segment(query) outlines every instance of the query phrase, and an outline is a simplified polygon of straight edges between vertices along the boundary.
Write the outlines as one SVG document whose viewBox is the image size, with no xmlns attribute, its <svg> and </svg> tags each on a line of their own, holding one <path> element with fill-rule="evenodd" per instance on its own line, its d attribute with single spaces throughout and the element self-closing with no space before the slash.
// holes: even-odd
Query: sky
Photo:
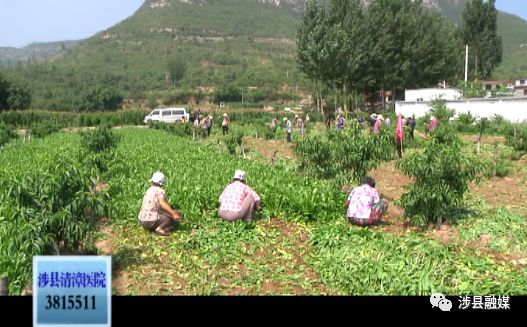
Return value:
<svg viewBox="0 0 527 327">
<path fill-rule="evenodd" d="M 0 0 L 0 47 L 22 47 L 33 42 L 45 42 L 82 39 L 87 38 L 116 24 L 133 14 L 142 4 L 144 0 Z"/>
<path fill-rule="evenodd" d="M 142 4 L 144 0 L 0 0 L 0 47 L 22 47 L 33 42 L 45 42 L 82 39 L 87 38 L 114 25 L 132 15 Z M 526 0 L 497 0 L 496 5 L 498 9 L 521 17 L 527 21 L 527 11 Z"/>
</svg>

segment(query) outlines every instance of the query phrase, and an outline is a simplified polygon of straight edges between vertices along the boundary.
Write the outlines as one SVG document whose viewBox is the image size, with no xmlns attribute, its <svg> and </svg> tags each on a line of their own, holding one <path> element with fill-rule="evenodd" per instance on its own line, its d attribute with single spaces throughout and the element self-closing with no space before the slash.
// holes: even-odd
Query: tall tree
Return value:
<svg viewBox="0 0 527 327">
<path fill-rule="evenodd" d="M 405 88 L 408 73 L 414 62 L 412 47 L 415 45 L 418 22 L 422 14 L 421 1 L 403 0 L 373 0 L 369 6 L 367 14 L 370 46 L 369 47 L 370 64 L 372 75 L 375 79 L 376 86 L 381 90 L 382 101 L 384 105 L 384 90 L 389 89 Z"/>
<path fill-rule="evenodd" d="M 349 96 L 349 92 L 351 88 L 363 88 L 367 74 L 367 55 L 368 49 L 366 48 L 368 35 L 364 18 L 364 8 L 361 0 L 331 0 L 327 22 L 329 28 L 327 34 L 325 45 L 329 61 L 325 75 L 326 79 L 334 84 L 335 87 L 342 89 L 342 93 L 344 98 L 344 110 L 347 111 Z"/>
<path fill-rule="evenodd" d="M 4 110 L 8 109 L 9 88 L 10 86 L 7 80 L 0 74 L 0 110 Z"/>
<path fill-rule="evenodd" d="M 449 23 L 444 15 L 438 12 L 430 11 L 424 11 L 417 23 L 413 41 L 409 51 L 412 62 L 407 72 L 405 86 L 406 88 L 411 87 L 415 88 L 436 86 L 439 81 L 446 81 L 453 84 L 461 78 L 463 71 L 464 48 L 460 39 L 457 34 L 457 30 L 453 25 Z"/>
<path fill-rule="evenodd" d="M 169 60 L 167 66 L 171 81 L 173 86 L 179 85 L 185 74 L 186 70 L 187 69 L 185 60 L 180 56 L 175 57 Z"/>
<path fill-rule="evenodd" d="M 463 12 L 463 17 L 462 34 L 464 42 L 469 45 L 469 59 L 473 64 L 474 70 L 469 72 L 471 79 L 489 78 L 494 70 L 501 62 L 503 49 L 501 37 L 497 34 L 497 16 L 498 12 L 495 6 L 495 0 L 470 0 L 467 3 Z"/>
<path fill-rule="evenodd" d="M 0 74 L 0 110 L 19 109 L 27 109 L 31 104 L 31 91 L 27 86 L 20 84 L 15 81 L 11 81 L 6 79 Z"/>
<path fill-rule="evenodd" d="M 299 68 L 310 80 L 314 81 L 316 85 L 317 101 L 317 107 L 322 112 L 321 90 L 324 79 L 324 73 L 328 64 L 328 54 L 325 48 L 325 40 L 328 28 L 326 20 L 326 13 L 323 4 L 316 0 L 307 0 L 303 17 L 297 28 L 297 61 Z"/>
</svg>

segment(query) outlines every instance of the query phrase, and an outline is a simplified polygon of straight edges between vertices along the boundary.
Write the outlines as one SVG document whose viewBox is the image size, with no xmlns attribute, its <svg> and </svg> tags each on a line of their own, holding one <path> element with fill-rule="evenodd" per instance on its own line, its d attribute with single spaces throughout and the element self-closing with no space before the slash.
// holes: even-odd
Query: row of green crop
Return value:
<svg viewBox="0 0 527 327">
<path fill-rule="evenodd" d="M 478 255 L 473 249 L 459 245 L 446 245 L 427 239 L 426 235 L 413 233 L 403 236 L 390 235 L 378 230 L 350 227 L 344 218 L 343 202 L 345 195 L 336 190 L 333 185 L 304 177 L 280 167 L 273 167 L 222 154 L 211 145 L 197 143 L 155 130 L 122 130 L 122 141 L 117 151 L 120 162 L 110 170 L 110 189 L 116 214 L 115 223 L 138 225 L 137 216 L 143 194 L 149 184 L 148 179 L 153 171 L 160 170 L 167 174 L 168 180 L 166 187 L 170 201 L 182 210 L 185 224 L 189 224 L 200 231 L 194 238 L 189 236 L 189 248 L 205 255 L 207 260 L 220 260 L 222 265 L 232 265 L 238 254 L 228 250 L 240 242 L 229 235 L 216 235 L 229 232 L 230 228 L 215 229 L 207 228 L 212 219 L 217 219 L 218 198 L 225 185 L 229 183 L 234 169 L 246 169 L 249 174 L 249 184 L 262 195 L 263 217 L 278 216 L 284 219 L 308 221 L 313 231 L 311 239 L 315 254 L 307 260 L 314 266 L 327 286 L 344 294 L 366 294 L 423 295 L 439 292 L 447 294 L 525 294 L 527 290 L 526 284 L 518 278 L 518 274 L 525 274 L 525 270 L 515 268 L 508 264 L 496 262 L 492 257 Z M 223 258 L 209 255 L 219 251 L 228 256 Z M 242 231 L 244 226 L 234 225 L 234 229 Z"/>
<path fill-rule="evenodd" d="M 101 124 L 122 125 L 138 125 L 143 124 L 143 119 L 149 112 L 141 110 L 130 110 L 114 112 L 88 113 L 55 112 L 39 110 L 31 110 L 29 111 L 8 111 L 0 112 L 0 121 L 16 128 L 30 128 L 43 123 L 62 128 L 67 127 L 80 127 L 97 126 Z"/>
<path fill-rule="evenodd" d="M 123 139 L 117 151 L 118 161 L 110 171 L 110 192 L 113 196 L 114 206 L 120 217 L 134 221 L 137 216 L 143 194 L 148 186 L 148 181 L 153 171 L 162 170 L 168 176 L 167 191 L 170 199 L 181 208 L 184 216 L 191 221 L 198 222 L 203 215 L 214 212 L 218 206 L 218 199 L 223 189 L 230 181 L 235 169 L 245 169 L 249 176 L 249 183 L 262 196 L 263 216 L 276 216 L 314 220 L 333 218 L 339 211 L 345 195 L 333 189 L 329 183 L 314 180 L 299 176 L 294 173 L 278 167 L 274 168 L 258 163 L 227 155 L 206 146 L 159 131 L 157 130 L 121 130 Z"/>
<path fill-rule="evenodd" d="M 74 134 L 59 133 L 44 139 L 21 144 L 12 143 L 2 150 L 0 180 L 0 276 L 7 276 L 10 280 L 10 293 L 19 294 L 30 281 L 32 256 L 37 255 L 51 254 L 58 251 L 76 252 L 80 250 L 89 250 L 88 237 L 95 229 L 95 218 L 105 214 L 104 193 L 93 193 L 94 181 L 91 173 L 92 169 L 81 163 L 79 149 L 79 136 Z"/>
<path fill-rule="evenodd" d="M 368 229 L 348 226 L 346 222 L 336 222 L 325 226 L 318 226 L 312 236 L 311 241 L 315 248 L 315 255 L 310 261 L 316 268 L 325 284 L 346 294 L 363 295 L 427 295 L 439 292 L 446 294 L 497 294 L 522 295 L 527 294 L 527 285 L 522 276 L 526 275 L 527 269 L 514 267 L 509 263 L 499 263 L 491 257 L 478 255 L 469 247 L 462 245 L 445 245 L 413 233 L 403 236 L 399 236 Z"/>
</svg>

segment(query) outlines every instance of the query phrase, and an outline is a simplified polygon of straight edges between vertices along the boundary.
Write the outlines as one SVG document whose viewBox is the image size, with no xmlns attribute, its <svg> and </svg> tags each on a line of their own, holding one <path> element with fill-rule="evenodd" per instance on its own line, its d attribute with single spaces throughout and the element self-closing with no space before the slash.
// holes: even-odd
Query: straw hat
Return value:
<svg viewBox="0 0 527 327">
<path fill-rule="evenodd" d="M 285 117 L 284 116 L 283 121 L 287 121 L 287 117 Z"/>
<path fill-rule="evenodd" d="M 225 114 L 224 112 L 223 117 L 227 117 L 228 116 L 226 112 Z"/>
<path fill-rule="evenodd" d="M 378 119 L 382 121 L 384 121 L 384 117 L 382 115 L 378 115 L 377 118 Z"/>
</svg>

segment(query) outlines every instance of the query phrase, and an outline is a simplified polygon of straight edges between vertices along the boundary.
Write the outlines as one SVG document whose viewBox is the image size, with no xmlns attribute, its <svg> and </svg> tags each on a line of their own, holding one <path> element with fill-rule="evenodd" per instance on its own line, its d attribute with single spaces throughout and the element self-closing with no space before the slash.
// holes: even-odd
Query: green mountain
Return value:
<svg viewBox="0 0 527 327">
<path fill-rule="evenodd" d="M 303 10 L 305 0 L 146 0 L 134 15 L 103 32 L 99 33 L 68 50 L 66 54 L 43 63 L 21 66 L 8 70 L 7 74 L 27 82 L 33 90 L 33 106 L 40 108 L 65 109 L 75 107 L 75 103 L 84 92 L 99 85 L 115 88 L 126 98 L 161 98 L 167 102 L 178 102 L 212 96 L 220 91 L 237 99 L 243 95 L 247 101 L 258 101 L 264 99 L 282 99 L 291 94 L 297 94 L 310 83 L 298 71 L 295 60 L 295 40 L 296 26 Z M 524 59 L 527 51 L 527 22 L 511 15 L 500 13 L 498 24 L 504 43 L 504 62 L 495 73 L 497 78 L 527 77 L 527 64 Z M 440 8 L 454 24 L 461 22 L 461 15 L 466 0 L 428 0 L 424 3 L 430 8 Z M 174 85 L 169 77 L 169 62 L 175 58 L 185 66 L 183 78 Z"/>
<path fill-rule="evenodd" d="M 118 88 L 126 98 L 148 98 L 153 90 L 173 93 L 168 75 L 168 62 L 174 58 L 183 58 L 187 69 L 177 90 L 186 89 L 190 92 L 208 94 L 219 88 L 235 87 L 239 90 L 245 89 L 247 95 L 256 98 L 274 95 L 278 89 L 285 92 L 305 84 L 305 79 L 297 72 L 295 60 L 295 33 L 299 15 L 298 0 L 284 1 L 285 7 L 277 6 L 265 0 L 148 0 L 142 5 L 134 15 L 111 28 L 95 35 L 73 49 L 65 57 L 42 64 L 19 67 L 9 72 L 27 81 L 33 89 L 35 107 L 61 108 L 71 106 L 64 99 L 73 98 L 82 90 L 98 84 L 108 85 Z"/>
<path fill-rule="evenodd" d="M 13 66 L 20 63 L 32 63 L 54 59 L 58 56 L 66 54 L 67 50 L 82 42 L 82 40 L 75 40 L 73 41 L 65 41 L 41 43 L 33 43 L 27 46 L 21 48 L 7 47 L 0 47 L 0 67 L 6 67 Z"/>
<path fill-rule="evenodd" d="M 498 12 L 498 32 L 501 36 L 503 41 L 503 63 L 498 67 L 494 73 L 494 78 L 499 79 L 508 79 L 523 78 L 527 77 L 527 21 L 524 20 L 517 16 L 502 12 Z M 462 14 L 467 0 L 436 0 L 439 8 L 448 18 L 451 21 L 458 26 L 462 24 Z"/>
</svg>

